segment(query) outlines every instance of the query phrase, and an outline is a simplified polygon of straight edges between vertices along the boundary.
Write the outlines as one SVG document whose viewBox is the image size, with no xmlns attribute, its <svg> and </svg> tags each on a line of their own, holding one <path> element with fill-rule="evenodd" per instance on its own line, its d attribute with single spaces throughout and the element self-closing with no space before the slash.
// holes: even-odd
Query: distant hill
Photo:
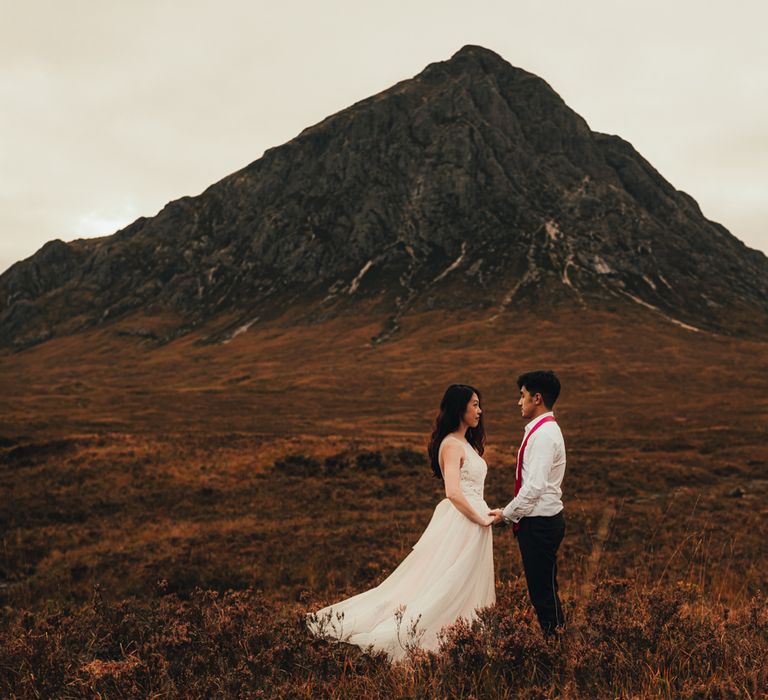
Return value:
<svg viewBox="0 0 768 700">
<path fill-rule="evenodd" d="M 402 315 L 434 308 L 457 308 L 491 318 L 523 306 L 562 304 L 617 308 L 640 305 L 685 326 L 738 334 L 765 334 L 768 316 L 768 257 L 745 246 L 722 226 L 706 219 L 693 199 L 668 183 L 629 143 L 618 137 L 593 132 L 544 80 L 510 64 L 489 49 L 468 44 L 446 61 L 432 63 L 417 75 L 330 116 L 195 196 L 172 201 L 152 219 L 143 217 L 113 235 L 97 239 L 53 240 L 0 276 L 0 346 L 16 350 L 132 314 L 171 314 L 179 320 L 171 332 L 154 339 L 160 344 L 225 316 L 238 319 L 226 329 L 211 330 L 208 342 L 221 341 L 240 328 L 291 313 L 294 322 L 323 320 L 363 304 L 382 321 L 377 341 L 397 332 Z"/>
</svg>

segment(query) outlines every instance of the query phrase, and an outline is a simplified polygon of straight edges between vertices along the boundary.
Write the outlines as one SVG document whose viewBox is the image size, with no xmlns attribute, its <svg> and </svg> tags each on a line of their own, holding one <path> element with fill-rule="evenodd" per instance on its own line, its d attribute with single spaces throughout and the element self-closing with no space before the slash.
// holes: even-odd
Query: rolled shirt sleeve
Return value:
<svg viewBox="0 0 768 700">
<path fill-rule="evenodd" d="M 556 445 L 552 437 L 538 430 L 530 439 L 525 448 L 521 488 L 517 495 L 503 510 L 502 517 L 508 523 L 516 523 L 531 512 L 546 488 L 549 473 L 554 461 Z"/>
</svg>

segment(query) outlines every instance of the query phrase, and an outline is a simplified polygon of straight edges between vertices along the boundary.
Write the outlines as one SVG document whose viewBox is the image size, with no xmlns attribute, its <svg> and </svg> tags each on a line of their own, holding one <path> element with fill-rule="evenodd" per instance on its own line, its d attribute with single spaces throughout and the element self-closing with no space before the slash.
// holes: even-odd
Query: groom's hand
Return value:
<svg viewBox="0 0 768 700">
<path fill-rule="evenodd" d="M 488 514 L 489 516 L 493 516 L 494 519 L 492 524 L 497 525 L 504 522 L 503 519 L 503 510 L 499 508 L 491 510 Z"/>
</svg>

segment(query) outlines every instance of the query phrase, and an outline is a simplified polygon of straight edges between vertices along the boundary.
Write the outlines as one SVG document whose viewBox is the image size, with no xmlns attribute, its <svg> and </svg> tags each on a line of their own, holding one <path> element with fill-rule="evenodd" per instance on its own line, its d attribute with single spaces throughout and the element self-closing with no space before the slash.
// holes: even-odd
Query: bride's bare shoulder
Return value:
<svg viewBox="0 0 768 700">
<path fill-rule="evenodd" d="M 466 451 L 464 445 L 459 439 L 453 436 L 449 435 L 442 439 L 439 452 L 443 455 L 450 454 L 453 456 L 458 456 L 462 462 Z"/>
<path fill-rule="evenodd" d="M 442 440 L 440 444 L 441 447 L 445 446 L 446 448 L 452 446 L 463 447 L 463 443 L 459 439 L 454 436 L 449 434 L 445 436 Z"/>
</svg>

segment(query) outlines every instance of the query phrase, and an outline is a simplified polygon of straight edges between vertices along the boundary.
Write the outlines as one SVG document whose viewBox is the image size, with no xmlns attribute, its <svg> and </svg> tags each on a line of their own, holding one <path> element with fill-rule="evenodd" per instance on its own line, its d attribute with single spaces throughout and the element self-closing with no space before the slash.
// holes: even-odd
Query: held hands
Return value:
<svg viewBox="0 0 768 700">
<path fill-rule="evenodd" d="M 489 524 L 495 525 L 504 524 L 503 515 L 503 509 L 498 508 L 490 511 L 488 514 L 491 518 L 491 523 Z"/>
<path fill-rule="evenodd" d="M 495 520 L 493 517 L 489 517 L 485 517 L 480 519 L 478 522 L 481 526 L 486 527 L 491 526 L 495 524 Z"/>
</svg>

